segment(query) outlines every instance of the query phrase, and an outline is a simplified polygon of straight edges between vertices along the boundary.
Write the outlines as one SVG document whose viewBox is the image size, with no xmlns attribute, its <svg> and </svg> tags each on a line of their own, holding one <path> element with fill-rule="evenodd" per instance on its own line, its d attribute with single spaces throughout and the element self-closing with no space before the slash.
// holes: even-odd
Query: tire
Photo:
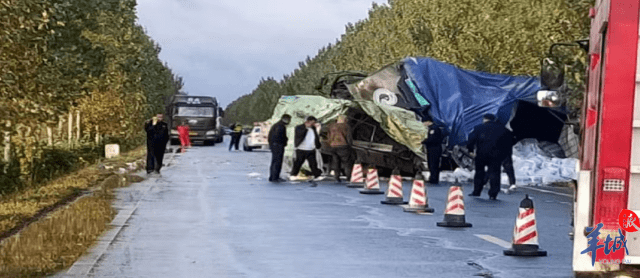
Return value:
<svg viewBox="0 0 640 278">
<path fill-rule="evenodd" d="M 215 142 L 213 141 L 205 141 L 202 143 L 206 146 L 215 146 Z"/>
<path fill-rule="evenodd" d="M 170 145 L 176 146 L 174 145 L 180 145 L 180 143 L 179 139 L 171 139 L 170 141 Z"/>
</svg>

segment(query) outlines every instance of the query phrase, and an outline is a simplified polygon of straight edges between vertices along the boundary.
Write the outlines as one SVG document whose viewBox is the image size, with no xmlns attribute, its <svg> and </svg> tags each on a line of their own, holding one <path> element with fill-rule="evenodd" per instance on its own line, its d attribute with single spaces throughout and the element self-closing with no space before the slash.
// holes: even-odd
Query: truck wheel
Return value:
<svg viewBox="0 0 640 278">
<path fill-rule="evenodd" d="M 177 139 L 171 139 L 170 141 L 170 145 L 180 145 L 180 141 Z"/>
</svg>

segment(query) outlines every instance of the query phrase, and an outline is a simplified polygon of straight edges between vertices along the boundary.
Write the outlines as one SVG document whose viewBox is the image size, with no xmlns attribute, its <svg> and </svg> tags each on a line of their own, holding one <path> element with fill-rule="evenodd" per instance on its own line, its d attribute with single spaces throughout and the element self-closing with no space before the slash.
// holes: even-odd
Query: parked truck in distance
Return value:
<svg viewBox="0 0 640 278">
<path fill-rule="evenodd" d="M 205 145 L 212 145 L 223 142 L 223 137 L 224 133 L 221 126 L 220 121 L 223 115 L 222 107 L 221 109 L 215 97 L 201 96 L 173 95 L 167 107 L 167 113 L 170 129 L 170 140 L 172 145 L 176 145 L 180 144 L 179 136 L 177 127 L 186 121 L 190 129 L 190 134 L 191 141 L 201 141 Z"/>
</svg>

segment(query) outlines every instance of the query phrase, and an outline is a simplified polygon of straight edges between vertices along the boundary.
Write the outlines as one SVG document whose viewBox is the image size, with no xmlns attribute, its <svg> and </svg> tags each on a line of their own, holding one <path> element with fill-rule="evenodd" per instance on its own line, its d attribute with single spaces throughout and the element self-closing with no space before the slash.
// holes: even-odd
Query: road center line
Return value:
<svg viewBox="0 0 640 278">
<path fill-rule="evenodd" d="M 493 243 L 506 249 L 512 247 L 510 243 L 501 239 L 490 235 L 474 234 L 475 236 L 480 238 L 491 243 Z"/>
<path fill-rule="evenodd" d="M 533 187 L 524 187 L 522 188 L 527 189 L 541 192 L 553 194 L 567 197 L 572 198 L 573 198 L 573 195 L 569 194 L 561 193 L 547 190 L 535 188 Z"/>
</svg>

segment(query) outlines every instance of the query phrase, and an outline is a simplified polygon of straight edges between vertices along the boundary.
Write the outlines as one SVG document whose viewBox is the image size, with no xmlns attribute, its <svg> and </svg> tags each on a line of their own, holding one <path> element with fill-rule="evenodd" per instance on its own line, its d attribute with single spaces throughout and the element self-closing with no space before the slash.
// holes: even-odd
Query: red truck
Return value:
<svg viewBox="0 0 640 278">
<path fill-rule="evenodd" d="M 590 11 L 591 23 L 588 47 L 587 87 L 582 108 L 579 172 L 574 205 L 573 270 L 577 277 L 589 276 L 608 277 L 640 277 L 640 232 L 629 224 L 637 225 L 640 212 L 640 69 L 638 35 L 640 31 L 639 20 L 640 0 L 596 0 L 595 5 Z"/>
</svg>

